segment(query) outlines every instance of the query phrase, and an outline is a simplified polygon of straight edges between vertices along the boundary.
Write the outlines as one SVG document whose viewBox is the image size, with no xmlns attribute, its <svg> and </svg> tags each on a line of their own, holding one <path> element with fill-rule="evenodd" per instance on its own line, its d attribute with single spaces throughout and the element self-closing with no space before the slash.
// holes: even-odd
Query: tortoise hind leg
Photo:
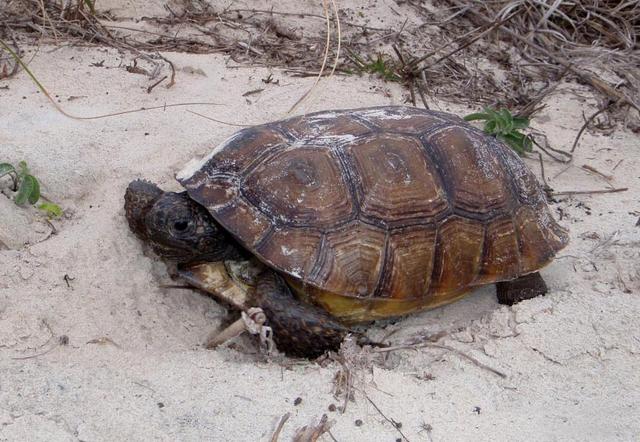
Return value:
<svg viewBox="0 0 640 442">
<path fill-rule="evenodd" d="M 498 282 L 496 286 L 499 304 L 512 305 L 521 301 L 543 295 L 547 293 L 547 287 L 539 272 L 528 274 L 517 279 L 510 281 Z"/>
<path fill-rule="evenodd" d="M 271 327 L 273 332 L 273 338 L 279 350 L 289 355 L 313 358 L 321 355 L 328 350 L 338 350 L 349 330 L 337 321 L 325 311 L 316 306 L 304 303 L 295 298 L 282 278 L 274 272 L 267 271 L 260 276 L 256 288 L 258 303 L 267 317 L 267 325 Z"/>
</svg>

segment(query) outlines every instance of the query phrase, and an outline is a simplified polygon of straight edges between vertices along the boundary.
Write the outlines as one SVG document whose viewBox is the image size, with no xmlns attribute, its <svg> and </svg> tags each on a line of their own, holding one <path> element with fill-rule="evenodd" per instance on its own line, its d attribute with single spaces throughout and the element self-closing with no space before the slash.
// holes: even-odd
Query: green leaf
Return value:
<svg viewBox="0 0 640 442">
<path fill-rule="evenodd" d="M 24 205 L 28 200 L 32 205 L 39 199 L 40 193 L 40 189 L 38 181 L 31 175 L 25 175 L 22 179 L 19 186 L 18 190 L 14 198 L 15 203 L 18 205 Z"/>
<path fill-rule="evenodd" d="M 487 113 L 472 113 L 462 118 L 466 121 L 482 120 L 486 120 L 490 119 L 490 115 Z"/>
<path fill-rule="evenodd" d="M 19 171 L 19 176 L 22 177 L 23 177 L 29 174 L 29 170 L 25 161 L 21 161 L 18 163 Z"/>
<path fill-rule="evenodd" d="M 485 112 L 489 115 L 490 119 L 495 119 L 499 118 L 499 115 L 493 108 L 489 107 L 485 107 L 484 109 L 484 113 Z"/>
<path fill-rule="evenodd" d="M 33 185 L 34 185 L 33 189 L 30 195 L 29 196 L 28 200 L 30 204 L 36 204 L 36 203 L 40 198 L 40 187 L 39 182 L 34 176 L 30 175 L 26 175 L 24 179 L 29 179 L 33 181 Z"/>
<path fill-rule="evenodd" d="M 522 117 L 514 117 L 513 120 L 513 125 L 514 129 L 524 129 L 529 127 L 530 122 L 528 118 Z"/>
<path fill-rule="evenodd" d="M 514 117 L 512 113 L 507 109 L 496 110 L 490 107 L 485 107 L 483 112 L 470 114 L 464 117 L 465 121 L 480 120 L 486 120 L 483 129 L 485 133 L 492 135 L 501 140 L 514 150 L 520 155 L 524 155 L 525 152 L 532 152 L 533 143 L 530 138 L 526 135 L 518 131 L 518 129 L 526 129 L 529 125 L 529 119 L 524 117 Z"/>
<path fill-rule="evenodd" d="M 505 134 L 510 132 L 512 128 L 511 125 L 509 118 L 502 113 L 497 113 L 495 118 L 496 124 L 496 131 L 499 133 Z"/>
<path fill-rule="evenodd" d="M 8 163 L 0 163 L 0 177 L 12 173 L 17 173 L 13 165 L 12 165 Z"/>
<path fill-rule="evenodd" d="M 501 134 L 497 136 L 497 138 L 502 141 L 506 144 L 520 156 L 524 155 L 524 151 L 519 141 L 510 136 Z"/>
<path fill-rule="evenodd" d="M 39 205 L 38 208 L 43 211 L 46 212 L 48 217 L 51 218 L 58 218 L 62 216 L 63 212 L 63 210 L 57 204 L 48 202 L 44 202 Z"/>
<path fill-rule="evenodd" d="M 532 152 L 532 143 L 529 137 L 519 132 L 513 132 L 497 137 L 510 146 L 512 149 L 522 156 L 527 152 Z"/>
<path fill-rule="evenodd" d="M 496 129 L 497 122 L 495 119 L 491 119 L 486 122 L 483 129 L 485 133 L 487 133 L 493 135 L 499 133 Z"/>
<path fill-rule="evenodd" d="M 509 110 L 505 108 L 501 109 L 498 112 L 504 119 L 509 121 L 513 120 L 513 117 Z"/>
<path fill-rule="evenodd" d="M 513 122 L 513 117 L 511 113 L 506 109 L 501 109 L 500 112 L 499 112 L 504 122 L 504 130 L 503 128 L 504 133 L 508 133 L 512 131 L 514 129 Z"/>
</svg>

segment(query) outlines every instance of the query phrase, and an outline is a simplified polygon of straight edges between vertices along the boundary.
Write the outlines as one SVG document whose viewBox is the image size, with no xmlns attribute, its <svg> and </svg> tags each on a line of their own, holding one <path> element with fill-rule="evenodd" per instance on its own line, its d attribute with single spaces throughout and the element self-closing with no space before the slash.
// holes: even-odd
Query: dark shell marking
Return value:
<svg viewBox="0 0 640 442">
<path fill-rule="evenodd" d="M 343 296 L 376 299 L 416 300 L 458 294 L 466 287 L 512 279 L 543 267 L 568 241 L 567 233 L 551 217 L 542 191 L 534 175 L 511 149 L 450 114 L 406 107 L 381 107 L 317 113 L 242 130 L 230 138 L 199 164 L 188 166 L 178 177 L 193 199 L 208 208 L 212 215 L 247 248 L 272 267 L 317 288 Z"/>
</svg>

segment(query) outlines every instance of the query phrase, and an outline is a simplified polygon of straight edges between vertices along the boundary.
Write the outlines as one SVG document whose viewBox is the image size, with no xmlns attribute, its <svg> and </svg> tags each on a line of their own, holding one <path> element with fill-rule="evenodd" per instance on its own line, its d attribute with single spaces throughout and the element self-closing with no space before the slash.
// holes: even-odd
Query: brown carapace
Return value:
<svg viewBox="0 0 640 442">
<path fill-rule="evenodd" d="M 239 131 L 198 164 L 191 164 L 177 177 L 192 199 L 207 208 L 215 219 L 247 249 L 275 270 L 281 272 L 300 297 L 323 307 L 336 318 L 349 323 L 394 316 L 451 302 L 477 286 L 514 279 L 543 268 L 568 241 L 568 233 L 553 220 L 537 180 L 520 158 L 501 142 L 450 114 L 407 107 L 381 107 L 316 113 Z"/>
</svg>

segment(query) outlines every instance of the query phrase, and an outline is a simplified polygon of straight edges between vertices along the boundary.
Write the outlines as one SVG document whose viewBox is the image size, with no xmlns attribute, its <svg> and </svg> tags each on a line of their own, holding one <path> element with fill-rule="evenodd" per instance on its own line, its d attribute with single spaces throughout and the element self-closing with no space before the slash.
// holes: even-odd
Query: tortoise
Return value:
<svg viewBox="0 0 640 442">
<path fill-rule="evenodd" d="M 178 273 L 192 285 L 205 290 L 244 312 L 253 307 L 262 308 L 278 349 L 288 354 L 312 357 L 338 347 L 353 325 L 438 307 L 458 299 L 479 286 L 496 283 L 499 303 L 510 304 L 546 293 L 546 285 L 538 272 L 568 243 L 568 232 L 554 221 L 539 183 L 517 154 L 500 141 L 449 113 L 401 106 L 378 107 L 319 112 L 240 130 L 201 160 L 193 160 L 175 177 L 186 190 L 180 193 L 165 192 L 150 182 L 137 179 L 128 186 L 125 197 L 126 217 L 133 232 L 164 259 L 178 263 Z"/>
</svg>

